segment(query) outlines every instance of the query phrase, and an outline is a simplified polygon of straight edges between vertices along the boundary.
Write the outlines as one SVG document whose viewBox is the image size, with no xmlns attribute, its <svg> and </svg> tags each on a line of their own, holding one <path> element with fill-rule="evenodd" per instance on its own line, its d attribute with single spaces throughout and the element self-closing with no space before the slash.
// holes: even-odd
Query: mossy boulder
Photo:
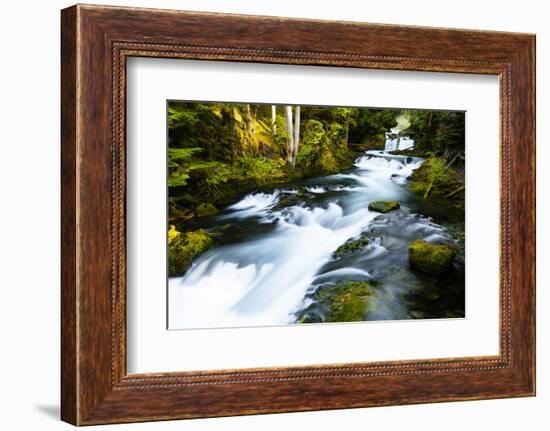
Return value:
<svg viewBox="0 0 550 431">
<path fill-rule="evenodd" d="M 284 199 L 279 199 L 276 206 L 278 208 L 282 208 L 286 207 L 291 206 L 293 202 L 292 199 L 288 198 L 282 198 Z"/>
<path fill-rule="evenodd" d="M 452 247 L 446 244 L 431 244 L 423 240 L 416 240 L 409 245 L 409 261 L 412 268 L 428 274 L 438 275 L 447 272 L 451 267 L 453 260 L 456 255 L 456 250 Z"/>
<path fill-rule="evenodd" d="M 297 191 L 294 195 L 294 197 L 299 199 L 304 197 L 306 196 L 308 192 L 306 188 L 307 187 L 299 187 Z"/>
<path fill-rule="evenodd" d="M 373 211 L 381 213 L 387 213 L 391 211 L 396 210 L 400 208 L 400 206 L 399 202 L 395 201 L 374 201 L 369 204 L 368 209 L 371 211 Z"/>
<path fill-rule="evenodd" d="M 351 239 L 347 241 L 337 249 L 333 254 L 334 257 L 341 257 L 359 250 L 361 250 L 369 243 L 369 239 L 364 237 L 359 237 L 361 238 Z"/>
<path fill-rule="evenodd" d="M 219 212 L 217 208 L 213 205 L 209 203 L 202 203 L 195 208 L 195 213 L 197 217 L 203 217 L 215 215 Z"/>
<path fill-rule="evenodd" d="M 368 309 L 367 299 L 370 292 L 370 286 L 369 282 L 355 281 L 338 282 L 335 286 L 323 289 L 319 292 L 318 297 L 319 302 L 323 304 L 329 308 L 329 312 L 326 321 L 331 322 L 343 322 L 360 321 L 364 320 L 364 316 Z"/>
<path fill-rule="evenodd" d="M 168 268 L 169 276 L 173 276 L 182 275 L 189 267 L 193 259 L 205 251 L 212 246 L 213 242 L 211 235 L 203 229 L 199 229 L 195 231 L 185 232 L 178 232 L 173 224 L 168 231 Z"/>
</svg>

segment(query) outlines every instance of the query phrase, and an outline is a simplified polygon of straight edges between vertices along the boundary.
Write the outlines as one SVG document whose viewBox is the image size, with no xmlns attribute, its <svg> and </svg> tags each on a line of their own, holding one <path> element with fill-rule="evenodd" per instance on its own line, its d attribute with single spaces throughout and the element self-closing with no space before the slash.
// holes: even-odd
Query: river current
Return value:
<svg viewBox="0 0 550 431">
<path fill-rule="evenodd" d="M 463 249 L 463 245 L 454 233 L 458 223 L 449 217 L 450 210 L 444 203 L 416 196 L 407 187 L 407 179 L 424 161 L 420 158 L 392 155 L 383 151 L 369 151 L 356 159 L 353 169 L 338 174 L 315 178 L 271 190 L 249 194 L 217 215 L 202 221 L 200 227 L 217 229 L 220 233 L 216 246 L 199 257 L 183 277 L 169 278 L 168 311 L 170 329 L 272 325 L 295 323 L 306 313 L 315 321 L 322 322 L 326 316 L 315 301 L 314 293 L 319 287 L 345 280 L 370 281 L 374 286 L 365 320 L 396 320 L 416 318 L 464 317 L 464 268 L 463 253 L 456 259 L 452 270 L 448 275 L 439 277 L 420 274 L 411 270 L 408 263 L 408 245 L 417 238 L 436 243 L 448 243 Z M 378 200 L 397 200 L 402 207 L 385 215 L 368 210 L 369 203 Z M 367 238 L 361 250 L 342 256 L 335 255 L 335 250 L 353 238 Z"/>
</svg>

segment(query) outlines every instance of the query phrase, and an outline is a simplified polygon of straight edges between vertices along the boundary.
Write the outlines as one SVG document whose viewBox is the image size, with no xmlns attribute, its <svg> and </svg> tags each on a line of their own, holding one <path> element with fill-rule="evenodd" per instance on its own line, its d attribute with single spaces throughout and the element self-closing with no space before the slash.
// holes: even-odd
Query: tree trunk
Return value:
<svg viewBox="0 0 550 431">
<path fill-rule="evenodd" d="M 272 132 L 274 136 L 275 136 L 277 132 L 276 121 L 276 105 L 272 105 L 271 109 L 272 117 Z"/>
<path fill-rule="evenodd" d="M 292 164 L 293 157 L 294 141 L 293 130 L 292 111 L 292 107 L 287 105 L 285 108 L 285 115 L 287 131 L 288 137 L 289 137 L 287 153 L 287 160 Z"/>
<path fill-rule="evenodd" d="M 295 112 L 294 135 L 292 165 L 294 167 L 296 162 L 296 158 L 298 151 L 299 146 L 300 128 L 300 106 L 296 106 L 295 111 Z"/>
<path fill-rule="evenodd" d="M 246 105 L 247 113 L 247 120 L 249 132 L 249 135 L 252 137 L 254 134 L 254 129 L 253 125 L 251 109 L 249 104 Z"/>
</svg>

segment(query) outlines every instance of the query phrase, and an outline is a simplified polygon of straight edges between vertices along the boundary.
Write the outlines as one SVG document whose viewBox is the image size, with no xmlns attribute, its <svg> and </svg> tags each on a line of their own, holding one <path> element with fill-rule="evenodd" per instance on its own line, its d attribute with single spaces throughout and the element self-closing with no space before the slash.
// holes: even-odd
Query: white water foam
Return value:
<svg viewBox="0 0 550 431">
<path fill-rule="evenodd" d="M 265 215 L 269 209 L 276 205 L 279 199 L 279 193 L 276 189 L 274 192 L 269 194 L 265 193 L 260 193 L 248 194 L 240 201 L 228 207 L 229 210 L 235 211 L 223 217 L 227 218 L 244 218 L 261 215 Z"/>
<path fill-rule="evenodd" d="M 364 210 L 362 214 L 343 215 L 342 207 L 332 203 L 326 208 L 310 208 L 292 207 L 289 214 L 281 220 L 276 230 L 263 239 L 233 246 L 221 247 L 203 255 L 183 277 L 169 279 L 169 328 L 264 325 L 284 324 L 292 321 L 293 313 L 302 302 L 308 287 L 321 267 L 328 262 L 334 250 L 350 238 L 358 235 L 361 231 L 377 214 Z"/>
<path fill-rule="evenodd" d="M 311 187 L 307 187 L 307 191 L 311 193 L 317 194 L 321 194 L 326 192 L 327 190 L 324 188 L 320 186 L 313 186 Z"/>
</svg>

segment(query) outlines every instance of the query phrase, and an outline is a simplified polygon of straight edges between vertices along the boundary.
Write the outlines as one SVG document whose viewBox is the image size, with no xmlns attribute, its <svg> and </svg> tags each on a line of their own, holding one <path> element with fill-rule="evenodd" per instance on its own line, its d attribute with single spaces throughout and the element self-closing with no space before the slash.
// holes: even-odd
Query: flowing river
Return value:
<svg viewBox="0 0 550 431">
<path fill-rule="evenodd" d="M 407 177 L 424 162 L 421 158 L 392 155 L 383 151 L 369 151 L 356 159 L 353 169 L 334 175 L 313 178 L 269 191 L 250 194 L 215 216 L 195 222 L 200 227 L 217 229 L 220 233 L 216 246 L 199 257 L 184 276 L 169 279 L 168 317 L 170 329 L 296 324 L 306 313 L 312 322 L 324 322 L 326 311 L 316 303 L 314 292 L 319 288 L 345 280 L 373 282 L 374 292 L 368 297 L 369 305 L 364 320 L 396 320 L 416 318 L 464 317 L 464 266 L 463 253 L 459 254 L 450 273 L 444 276 L 430 276 L 411 271 L 408 262 L 408 245 L 417 238 L 436 243 L 448 243 L 463 249 L 457 232 L 464 228 L 463 222 L 446 203 L 415 196 L 407 187 Z M 368 203 L 378 200 L 397 200 L 402 207 L 385 215 L 368 210 Z M 365 237 L 364 245 L 358 250 L 339 257 L 335 251 L 348 241 Z"/>
</svg>

